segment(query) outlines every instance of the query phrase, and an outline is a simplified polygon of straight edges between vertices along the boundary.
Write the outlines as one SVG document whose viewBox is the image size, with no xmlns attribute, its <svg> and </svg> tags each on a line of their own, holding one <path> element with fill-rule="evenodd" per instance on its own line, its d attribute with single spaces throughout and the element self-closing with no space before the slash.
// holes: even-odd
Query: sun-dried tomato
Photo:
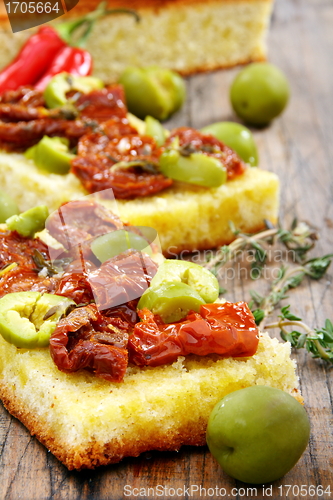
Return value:
<svg viewBox="0 0 333 500">
<path fill-rule="evenodd" d="M 34 252 L 37 250 L 47 258 L 48 254 L 48 247 L 38 238 L 30 239 L 32 238 L 26 238 L 20 235 L 16 232 L 4 231 L 0 231 L 0 270 L 7 265 L 15 262 L 15 263 L 23 265 L 32 269 L 36 267 L 35 261 L 33 259 Z"/>
<path fill-rule="evenodd" d="M 21 105 L 27 107 L 36 107 L 45 106 L 45 101 L 42 92 L 36 90 L 32 87 L 27 86 L 23 86 L 16 90 L 10 90 L 3 92 L 0 96 L 0 103 L 7 104 L 16 104 Z"/>
<path fill-rule="evenodd" d="M 16 232 L 0 231 L 0 271 L 5 270 L 0 277 L 0 297 L 8 293 L 12 293 L 22 291 L 38 291 L 42 292 L 53 293 L 57 285 L 57 279 L 48 276 L 38 275 L 42 268 L 38 268 L 36 257 L 36 252 L 46 261 L 49 257 L 49 247 L 42 242 L 39 238 L 25 238 Z M 6 271 L 6 267 L 14 263 L 18 265 Z"/>
<path fill-rule="evenodd" d="M 136 135 L 131 135 L 111 137 L 106 134 L 110 131 L 104 126 L 107 133 L 103 135 L 98 133 L 86 135 L 79 141 L 78 151 L 79 156 L 72 160 L 72 171 L 80 180 L 87 191 L 94 192 L 112 188 L 116 198 L 124 199 L 154 194 L 172 185 L 172 180 L 159 173 L 156 168 L 161 151 L 157 146 L 153 138 Z M 120 162 L 132 164 L 119 167 L 114 165 Z"/>
<path fill-rule="evenodd" d="M 100 122 L 104 122 L 112 118 L 125 119 L 127 114 L 127 109 L 125 103 L 125 97 L 123 87 L 119 85 L 112 85 L 102 89 L 93 91 L 87 94 L 81 94 L 77 101 L 75 101 L 75 107 L 79 112 L 81 117 L 86 118 Z"/>
<path fill-rule="evenodd" d="M 56 211 L 51 214 L 47 221 L 46 227 L 50 234 L 64 246 L 68 250 L 80 244 L 80 245 L 94 237 L 108 233 L 122 228 L 123 225 L 119 217 L 109 210 L 95 201 L 90 199 L 83 199 L 69 202 L 64 204 Z"/>
<path fill-rule="evenodd" d="M 77 304 L 88 304 L 94 300 L 94 298 L 91 287 L 87 279 L 87 276 L 81 272 L 77 273 L 73 272 L 65 273 L 60 279 L 55 290 L 55 294 L 63 296 L 72 299 Z"/>
<path fill-rule="evenodd" d="M 165 144 L 165 148 L 171 145 L 177 136 L 179 139 L 179 144 L 184 154 L 188 155 L 192 153 L 202 153 L 220 160 L 227 169 L 228 179 L 229 179 L 242 174 L 245 170 L 245 165 L 243 162 L 234 151 L 216 138 L 210 135 L 205 135 L 192 128 L 186 127 L 180 127 L 172 131 Z"/>
<path fill-rule="evenodd" d="M 23 265 L 20 265 L 8 271 L 4 275 L 0 277 L 0 298 L 9 293 L 28 291 L 37 291 L 43 293 L 54 293 L 55 289 L 56 289 L 58 280 L 53 277 L 47 277 L 41 276 L 35 271 L 30 268 Z"/>
<path fill-rule="evenodd" d="M 65 318 L 60 321 L 50 339 L 50 353 L 59 370 L 69 373 L 77 371 L 84 368 L 92 372 L 97 376 L 112 382 L 122 382 L 126 371 L 128 362 L 128 352 L 126 348 L 128 339 L 128 334 L 113 325 L 113 319 L 100 314 L 95 305 L 91 305 L 74 310 Z"/>
<path fill-rule="evenodd" d="M 102 168 L 104 163 L 94 156 L 76 157 L 72 162 L 72 171 L 79 179 L 84 187 L 88 192 L 92 193 L 112 188 L 114 195 L 117 199 L 129 199 L 133 198 L 153 195 L 171 186 L 173 181 L 160 174 L 152 174 L 145 172 L 139 167 L 128 169 L 120 169 L 112 172 L 107 168 Z"/>
<path fill-rule="evenodd" d="M 192 312 L 188 314 L 185 320 L 174 324 L 165 324 L 148 310 L 138 311 L 142 321 L 135 325 L 134 331 L 129 340 L 129 346 L 130 360 L 140 366 L 144 365 L 155 366 L 175 361 L 180 355 L 195 354 L 201 356 L 215 353 L 225 357 L 243 357 L 252 356 L 256 351 L 259 340 L 258 335 L 258 329 L 255 323 L 253 316 L 246 303 L 242 302 L 234 303 L 227 302 L 222 304 L 209 304 L 201 306 L 200 314 Z"/>
<path fill-rule="evenodd" d="M 140 298 L 133 300 L 126 303 L 103 311 L 103 316 L 112 317 L 113 319 L 113 323 L 116 327 L 121 328 L 127 331 L 132 331 L 135 325 L 139 321 L 139 317 L 137 313 L 137 305 Z"/>
<path fill-rule="evenodd" d="M 49 118 L 42 118 L 37 120 L 25 121 L 20 121 L 16 123 L 7 123 L 0 121 L 0 143 L 3 148 L 10 151 L 23 151 L 40 141 L 44 135 L 66 137 L 68 138 L 72 146 L 77 144 L 79 138 L 86 133 L 87 128 L 82 121 L 78 120 L 55 119 Z"/>
<path fill-rule="evenodd" d="M 4 122 L 16 122 L 36 120 L 37 119 L 42 118 L 43 108 L 33 107 L 28 107 L 17 104 L 0 104 L 0 120 Z"/>
<path fill-rule="evenodd" d="M 53 137 L 58 136 L 68 138 L 72 147 L 77 145 L 78 139 L 88 132 L 100 127 L 98 123 L 110 120 L 107 130 L 115 135 L 132 133 L 136 131 L 131 127 L 126 116 L 127 112 L 122 86 L 114 85 L 103 89 L 94 91 L 88 94 L 75 93 L 79 96 L 76 102 L 73 95 L 73 103 L 78 113 L 77 120 L 74 114 L 68 109 L 62 109 L 48 110 L 44 107 L 45 103 L 42 94 L 27 88 L 6 92 L 0 100 L 0 145 L 5 149 L 11 151 L 23 151 L 32 146 L 42 139 L 44 135 Z M 101 128 L 101 134 L 105 132 Z"/>
<path fill-rule="evenodd" d="M 148 287 L 151 280 L 157 271 L 157 265 L 151 260 L 149 256 L 137 251 L 130 250 L 110 259 L 105 262 L 96 270 L 90 273 L 88 279 L 91 284 L 96 304 L 100 310 L 103 310 L 123 304 L 135 299 L 139 298 Z"/>
</svg>

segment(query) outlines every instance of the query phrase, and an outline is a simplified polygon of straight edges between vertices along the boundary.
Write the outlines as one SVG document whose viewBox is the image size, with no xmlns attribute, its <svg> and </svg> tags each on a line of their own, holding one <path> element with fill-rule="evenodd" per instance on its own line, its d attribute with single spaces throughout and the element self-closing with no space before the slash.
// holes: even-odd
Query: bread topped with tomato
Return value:
<svg viewBox="0 0 333 500">
<path fill-rule="evenodd" d="M 193 262 L 162 260 L 157 251 L 156 241 L 137 227 L 123 226 L 119 218 L 92 199 L 83 199 L 64 206 L 48 219 L 42 240 L 32 234 L 41 229 L 42 207 L 12 217 L 0 232 L 0 395 L 5 407 L 62 462 L 70 469 L 92 468 L 120 461 L 125 456 L 136 456 L 147 450 L 176 450 L 183 445 L 204 445 L 208 417 L 215 404 L 228 392 L 254 385 L 267 385 L 279 388 L 300 399 L 294 362 L 290 358 L 290 346 L 259 332 L 248 306 L 244 302 L 232 303 L 216 300 L 219 292 L 216 277 Z"/>
<path fill-rule="evenodd" d="M 76 115 L 69 118 L 63 115 L 74 111 L 67 108 L 47 108 L 42 92 L 28 88 L 5 92 L 0 98 L 0 144 L 5 151 L 0 152 L 0 183 L 3 190 L 10 193 L 20 210 L 26 210 L 40 203 L 47 205 L 50 210 L 55 210 L 64 202 L 79 198 L 86 194 L 112 189 L 122 221 L 136 225 L 151 226 L 158 232 L 164 254 L 173 256 L 181 252 L 216 247 L 230 242 L 234 237 L 229 222 L 243 232 L 253 232 L 264 227 L 264 221 L 276 222 L 278 210 L 279 183 L 276 175 L 245 164 L 234 151 L 214 137 L 187 127 L 181 127 L 171 131 L 162 145 L 146 132 L 145 123 L 128 115 L 122 86 L 113 85 L 84 94 L 76 93 Z M 185 169 L 180 181 L 174 170 L 174 158 L 179 158 Z M 197 158 L 203 163 L 199 182 L 195 173 Z M 105 205 L 111 204 L 106 196 Z M 75 148 L 75 155 L 70 152 Z"/>
</svg>

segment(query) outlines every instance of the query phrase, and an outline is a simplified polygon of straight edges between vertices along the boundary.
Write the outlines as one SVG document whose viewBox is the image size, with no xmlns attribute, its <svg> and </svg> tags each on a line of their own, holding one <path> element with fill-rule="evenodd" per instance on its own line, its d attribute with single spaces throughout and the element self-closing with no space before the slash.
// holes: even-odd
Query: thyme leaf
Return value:
<svg viewBox="0 0 333 500">
<path fill-rule="evenodd" d="M 298 317 L 290 312 L 290 306 L 288 305 L 281 308 L 281 313 L 277 322 L 266 325 L 265 329 L 279 328 L 281 338 L 285 341 L 289 341 L 292 346 L 297 349 L 305 348 L 312 356 L 314 358 L 319 358 L 329 363 L 333 364 L 333 325 L 330 319 L 326 319 L 324 327 L 312 329 Z M 291 331 L 286 327 L 294 327 Z"/>
</svg>

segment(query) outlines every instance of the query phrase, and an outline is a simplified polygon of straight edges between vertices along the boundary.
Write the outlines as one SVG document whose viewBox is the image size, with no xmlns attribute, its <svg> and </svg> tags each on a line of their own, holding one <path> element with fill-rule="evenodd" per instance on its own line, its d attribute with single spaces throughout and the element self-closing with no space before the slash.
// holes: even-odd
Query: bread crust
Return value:
<svg viewBox="0 0 333 500">
<path fill-rule="evenodd" d="M 157 12 L 162 9 L 173 7 L 175 8 L 180 7 L 197 5 L 208 4 L 219 4 L 223 3 L 227 4 L 234 3 L 249 3 L 258 1 L 256 0 L 180 0 L 108 0 L 108 8 L 123 8 L 134 9 L 139 11 L 147 9 Z M 79 3 L 68 15 L 78 16 L 90 12 L 96 8 L 100 2 L 97 0 L 81 0 Z M 272 0 L 263 0 L 268 3 L 272 3 Z"/>
<path fill-rule="evenodd" d="M 202 0 L 108 0 L 108 8 L 126 8 L 140 11 L 149 10 L 153 10 L 155 13 L 164 8 L 191 5 L 202 5 L 203 3 L 218 4 L 223 3 L 227 4 L 234 3 L 251 3 L 259 1 L 257 0 L 205 0 L 205 2 Z M 88 13 L 96 9 L 100 2 L 99 0 L 80 0 L 77 6 L 66 14 L 66 17 L 77 17 Z M 10 28 L 4 3 L 0 5 L 0 27 Z M 273 2 L 273 0 L 260 0 L 268 3 L 268 4 Z"/>
<path fill-rule="evenodd" d="M 31 414 L 15 395 L 15 393 L 10 387 L 0 383 L 0 397 L 6 409 L 24 425 L 29 431 L 31 435 L 36 437 L 50 452 L 70 470 L 78 470 L 87 468 L 92 469 L 104 465 L 114 464 L 129 456 L 136 457 L 145 452 L 153 450 L 160 451 L 178 451 L 182 445 L 197 446 L 202 446 L 206 444 L 205 434 L 207 423 L 203 418 L 193 426 L 187 424 L 180 428 L 177 434 L 171 433 L 168 435 L 164 434 L 154 433 L 154 439 L 148 442 L 138 439 L 135 443 L 127 441 L 115 440 L 109 442 L 102 445 L 92 440 L 87 447 L 82 446 L 75 449 L 69 448 L 55 439 L 47 422 Z"/>
</svg>

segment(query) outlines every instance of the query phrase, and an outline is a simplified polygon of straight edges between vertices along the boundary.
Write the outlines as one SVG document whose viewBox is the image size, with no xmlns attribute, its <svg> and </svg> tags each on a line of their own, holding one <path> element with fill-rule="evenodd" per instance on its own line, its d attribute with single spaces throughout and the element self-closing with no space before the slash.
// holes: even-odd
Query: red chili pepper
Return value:
<svg viewBox="0 0 333 500">
<path fill-rule="evenodd" d="M 72 19 L 58 24 L 55 28 L 58 34 L 68 45 L 60 50 L 44 73 L 41 79 L 36 80 L 36 89 L 43 91 L 52 77 L 62 72 L 66 72 L 76 76 L 89 76 L 92 72 L 92 59 L 90 53 L 83 49 L 96 21 L 104 16 L 122 13 L 133 15 L 137 22 L 139 18 L 136 12 L 130 9 L 122 8 L 118 8 L 110 10 L 106 8 L 106 2 L 101 2 L 95 10 L 80 18 L 76 19 Z M 75 38 L 76 29 L 84 29 L 79 38 Z"/>
<path fill-rule="evenodd" d="M 42 26 L 37 33 L 31 36 L 27 41 L 13 62 L 6 67 L 0 74 L 0 94 L 7 90 L 15 90 L 21 86 L 26 85 L 32 85 L 40 79 L 47 69 L 55 55 L 65 46 L 65 42 L 60 37 L 55 30 L 47 26 Z"/>
<path fill-rule="evenodd" d="M 37 90 L 43 91 L 52 77 L 60 73 L 65 72 L 69 73 L 75 76 L 84 76 L 91 75 L 92 71 L 92 56 L 85 50 L 80 48 L 65 46 L 57 53 L 50 66 L 46 70 L 42 78 L 34 85 Z"/>
<path fill-rule="evenodd" d="M 106 8 L 106 2 L 102 2 L 96 9 L 83 17 L 58 24 L 54 29 L 48 26 L 41 27 L 36 34 L 31 36 L 12 63 L 0 73 L 0 94 L 7 90 L 17 90 L 20 86 L 37 84 L 38 90 L 44 90 L 49 80 L 58 73 L 67 72 L 77 76 L 86 76 L 91 74 L 92 68 L 92 58 L 88 52 L 82 49 L 96 21 L 106 15 L 124 13 L 132 15 L 138 22 L 139 18 L 136 12 L 130 9 L 118 8 L 110 10 Z M 76 30 L 81 27 L 85 28 L 82 35 L 76 40 L 72 38 Z"/>
</svg>

